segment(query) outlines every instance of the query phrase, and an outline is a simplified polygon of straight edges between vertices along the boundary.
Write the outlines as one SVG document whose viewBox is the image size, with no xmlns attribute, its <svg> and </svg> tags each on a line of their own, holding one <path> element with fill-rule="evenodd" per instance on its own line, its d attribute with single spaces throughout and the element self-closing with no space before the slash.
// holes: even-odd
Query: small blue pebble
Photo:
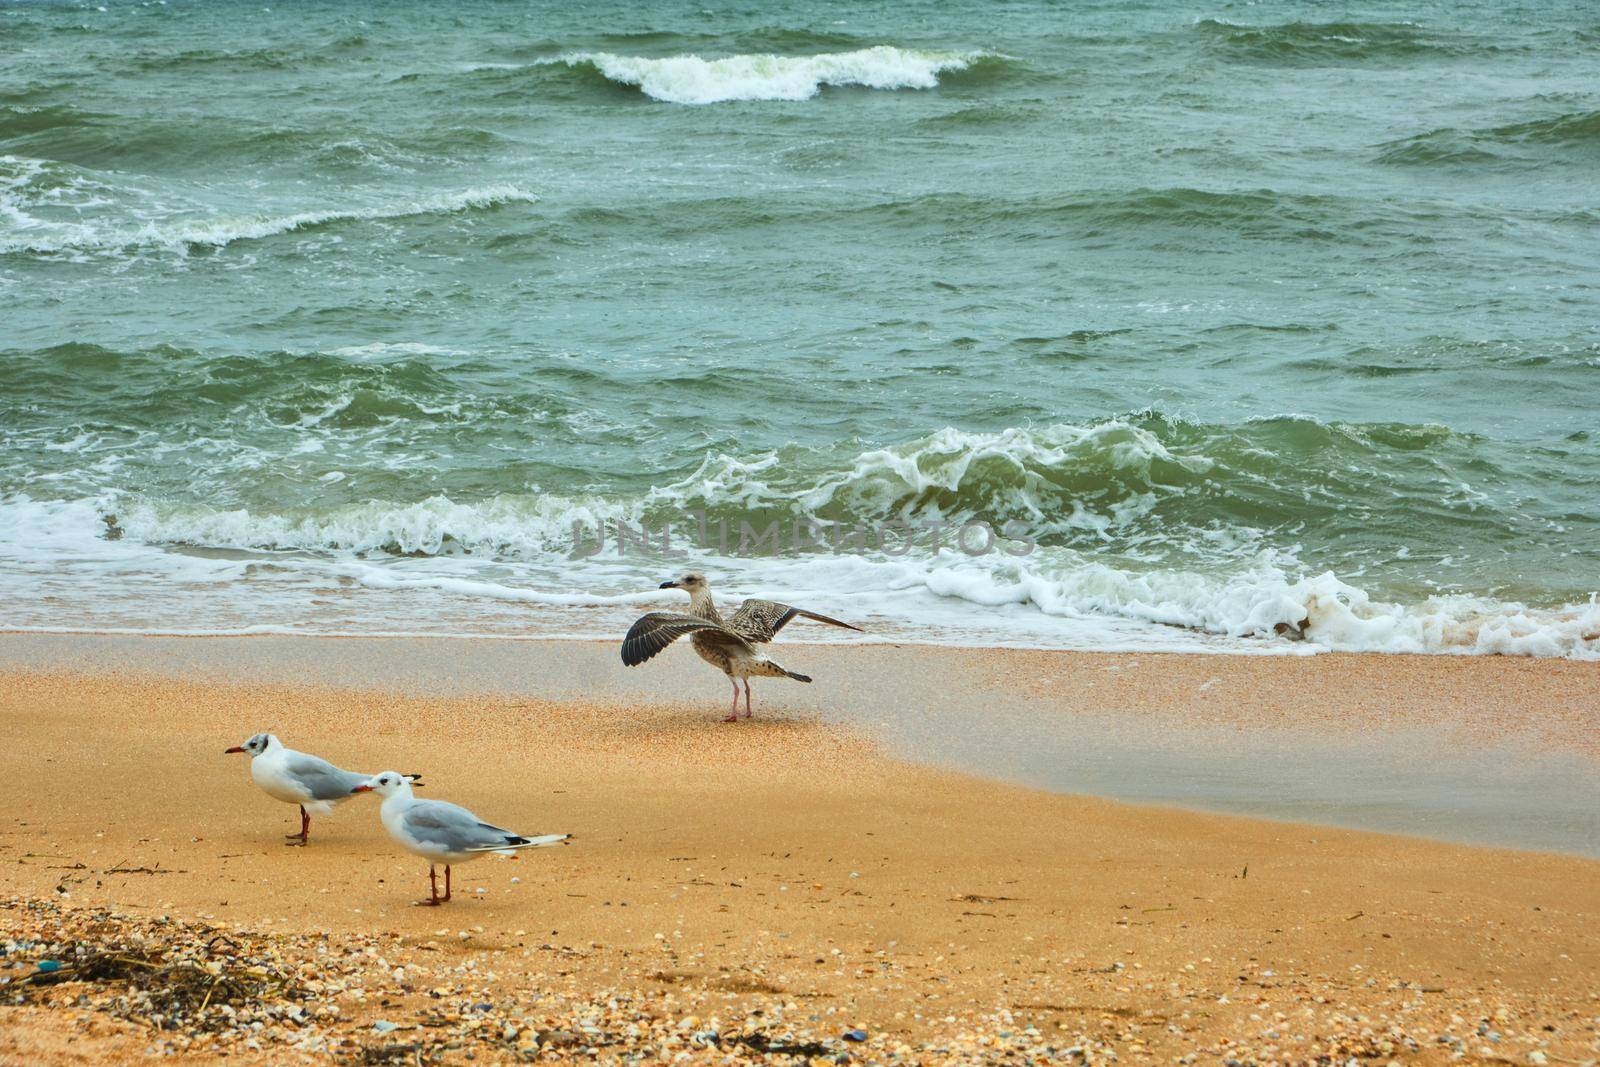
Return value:
<svg viewBox="0 0 1600 1067">
<path fill-rule="evenodd" d="M 42 960 L 37 963 L 37 971 L 45 973 L 52 973 L 60 970 L 62 966 L 61 962 L 57 960 Z"/>
<path fill-rule="evenodd" d="M 858 1029 L 853 1029 L 845 1032 L 842 1036 L 844 1040 L 854 1042 L 862 1042 L 868 1039 L 868 1035 L 866 1031 Z"/>
</svg>

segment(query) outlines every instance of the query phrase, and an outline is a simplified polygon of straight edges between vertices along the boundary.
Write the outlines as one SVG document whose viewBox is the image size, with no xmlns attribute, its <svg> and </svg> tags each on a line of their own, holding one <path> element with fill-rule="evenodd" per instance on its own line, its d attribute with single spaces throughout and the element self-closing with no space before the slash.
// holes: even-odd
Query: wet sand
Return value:
<svg viewBox="0 0 1600 1067">
<path fill-rule="evenodd" d="M 454 655 L 379 641 L 104 643 L 62 638 L 53 660 L 7 636 L 0 685 L 0 770 L 10 787 L 0 830 L 0 920 L 11 943 L 100 937 L 205 943 L 215 929 L 316 983 L 294 1010 L 219 1027 L 164 1030 L 125 1020 L 127 997 L 73 982 L 0 1002 L 0 1061 L 100 1062 L 165 1048 L 198 1058 L 386 1055 L 495 1062 L 530 1057 L 618 1060 L 647 1048 L 706 1062 L 758 1058 L 762 1040 L 862 1062 L 1170 1061 L 1186 1055 L 1239 1060 L 1500 1058 L 1517 1063 L 1591 1062 L 1600 1052 L 1600 862 L 1575 856 L 1507 851 L 1061 795 L 895 758 L 916 736 L 887 737 L 867 707 L 853 724 L 794 706 L 792 693 L 848 709 L 890 650 L 796 649 L 790 659 L 840 668 L 827 684 L 777 691 L 752 723 L 719 725 L 720 681 L 688 657 L 667 658 L 647 683 L 718 696 L 692 702 L 608 691 L 580 701 L 581 657 L 535 681 L 510 668 L 521 643 L 453 642 Z M 1345 723 L 1300 720 L 1303 703 L 1276 695 L 1320 689 L 1325 706 L 1371 704 L 1370 734 L 1399 714 L 1422 736 L 1488 744 L 1507 696 L 1553 705 L 1593 695 L 1596 673 L 1576 664 L 1392 659 L 1338 671 L 1316 659 L 1073 657 L 1005 652 L 971 660 L 1005 667 L 1007 699 L 925 710 L 928 724 L 989 711 L 1006 727 L 1019 688 L 1073 716 L 1084 686 L 1105 687 L 1146 735 L 1193 727 L 1337 738 Z M 310 848 L 284 848 L 296 812 L 260 794 L 228 747 L 260 728 L 356 767 L 424 771 L 431 791 L 526 832 L 574 832 L 573 845 L 459 867 L 456 900 L 440 910 L 412 906 L 426 889 L 426 865 L 393 847 L 365 796 L 314 822 Z M 1515 734 L 1530 753 L 1592 759 L 1580 716 L 1556 714 Z M 949 704 L 972 693 L 942 652 L 901 650 L 945 668 Z M 1227 700 L 1160 699 L 1204 674 Z M 0 960 L 11 979 L 34 967 L 25 943 Z M 1403 692 L 1373 692 L 1391 662 L 1402 671 Z M 536 699 L 513 690 L 537 682 L 560 699 Z"/>
<path fill-rule="evenodd" d="M 804 715 L 869 736 L 893 756 L 1049 790 L 1488 844 L 1600 855 L 1600 731 L 1600 664 L 1525 659 L 1330 654 L 1304 657 L 1092 654 L 919 646 L 808 644 L 784 641 L 784 662 L 818 678 L 814 685 L 757 680 L 757 707 L 776 716 Z M 708 722 L 725 713 L 726 682 L 682 647 L 641 668 L 624 669 L 611 642 L 576 641 L 264 637 L 182 638 L 0 634 L 0 670 L 41 668 L 148 678 L 254 684 L 284 681 L 440 697 L 507 695 L 537 699 L 690 705 Z"/>
</svg>

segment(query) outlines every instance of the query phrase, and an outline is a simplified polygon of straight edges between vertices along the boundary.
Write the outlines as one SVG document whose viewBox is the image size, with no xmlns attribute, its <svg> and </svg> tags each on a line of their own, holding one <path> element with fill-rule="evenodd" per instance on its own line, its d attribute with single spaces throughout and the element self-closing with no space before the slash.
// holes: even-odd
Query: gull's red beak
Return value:
<svg viewBox="0 0 1600 1067">
<path fill-rule="evenodd" d="M 369 785 L 363 784 L 355 787 L 350 791 L 353 794 L 373 791 L 373 787 Z"/>
<path fill-rule="evenodd" d="M 233 746 L 225 750 L 225 754 L 243 753 L 247 750 L 241 746 Z"/>
</svg>

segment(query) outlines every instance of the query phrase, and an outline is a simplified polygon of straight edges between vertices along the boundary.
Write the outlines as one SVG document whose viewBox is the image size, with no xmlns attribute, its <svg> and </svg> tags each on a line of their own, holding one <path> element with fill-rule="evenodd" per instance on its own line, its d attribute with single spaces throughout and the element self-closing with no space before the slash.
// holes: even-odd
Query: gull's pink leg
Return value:
<svg viewBox="0 0 1600 1067">
<path fill-rule="evenodd" d="M 446 892 L 443 899 L 448 902 L 451 898 L 451 867 L 448 863 L 446 866 Z"/>
<path fill-rule="evenodd" d="M 299 833 L 286 835 L 287 839 L 286 844 L 303 846 L 307 844 L 309 832 L 310 818 L 302 804 L 300 808 L 301 822 L 301 829 Z"/>
<path fill-rule="evenodd" d="M 438 906 L 441 902 L 437 890 L 437 884 L 436 871 L 434 865 L 430 863 L 430 879 L 431 899 L 420 901 L 418 903 L 423 906 Z"/>
<path fill-rule="evenodd" d="M 745 714 L 745 718 L 750 718 L 753 714 L 751 707 L 751 699 L 750 682 L 747 677 L 744 684 L 745 686 L 745 703 L 746 709 Z"/>
<path fill-rule="evenodd" d="M 730 681 L 733 687 L 733 698 L 732 709 L 729 716 L 722 721 L 726 722 L 737 722 L 739 718 L 738 706 L 739 698 L 739 687 L 737 679 L 730 677 Z"/>
</svg>

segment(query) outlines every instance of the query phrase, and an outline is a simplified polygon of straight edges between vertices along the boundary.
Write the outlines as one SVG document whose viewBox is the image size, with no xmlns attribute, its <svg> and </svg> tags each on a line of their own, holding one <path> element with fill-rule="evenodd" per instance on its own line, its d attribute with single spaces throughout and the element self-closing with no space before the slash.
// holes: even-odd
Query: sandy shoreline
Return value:
<svg viewBox="0 0 1600 1067">
<path fill-rule="evenodd" d="M 1422 836 L 1461 842 L 1600 855 L 1600 742 L 1592 724 L 1600 699 L 1600 664 L 1509 658 L 1328 654 L 1305 657 L 1082 653 L 919 646 L 785 645 L 786 659 L 817 678 L 816 685 L 764 682 L 755 687 L 763 715 L 808 717 L 870 737 L 893 756 L 1053 791 Z M 612 642 L 279 636 L 190 638 L 0 633 L 0 671 L 58 671 L 149 680 L 273 686 L 285 682 L 439 698 L 503 697 L 693 707 L 691 715 L 717 719 L 724 683 L 683 647 L 640 669 L 623 668 Z"/>
<path fill-rule="evenodd" d="M 719 729 L 704 702 L 535 700 L 524 696 L 401 695 L 412 682 L 371 685 L 357 647 L 337 641 L 355 687 L 318 686 L 313 665 L 293 684 L 193 679 L 141 673 L 6 670 L 0 679 L 8 810 L 0 824 L 1 918 L 8 938 L 73 939 L 74 923 L 104 907 L 131 918 L 98 920 L 102 932 L 172 919 L 146 938 L 183 940 L 183 923 L 225 930 L 323 985 L 299 1002 L 305 1019 L 270 1016 L 253 1032 L 159 1032 L 73 1002 L 86 988 L 67 983 L 0 1010 L 0 1061 L 95 1062 L 161 1048 L 271 1060 L 293 1049 L 312 1057 L 415 1045 L 404 1057 L 575 1058 L 592 1042 L 611 1060 L 648 1047 L 706 1062 L 763 1055 L 736 1040 L 778 1041 L 861 1062 L 1168 1060 L 1187 1055 L 1239 1060 L 1499 1058 L 1518 1063 L 1594 1061 L 1600 1008 L 1600 862 L 1571 856 L 1486 849 L 1058 795 L 895 760 L 864 733 L 779 704 L 753 723 Z M 282 848 L 294 811 L 259 794 L 225 747 L 267 724 L 293 742 L 357 766 L 422 768 L 436 792 L 529 831 L 573 831 L 575 845 L 461 867 L 457 902 L 442 910 L 411 907 L 425 887 L 425 866 L 391 846 L 365 797 L 314 825 L 312 848 Z M 1493 661 L 1521 687 L 1593 677 Z M 34 963 L 24 948 L 3 958 L 5 977 L 27 974 Z M 1566 720 L 1554 715 L 1545 742 L 1565 746 Z M 1459 685 L 1482 686 L 1483 668 L 1470 667 Z"/>
</svg>

